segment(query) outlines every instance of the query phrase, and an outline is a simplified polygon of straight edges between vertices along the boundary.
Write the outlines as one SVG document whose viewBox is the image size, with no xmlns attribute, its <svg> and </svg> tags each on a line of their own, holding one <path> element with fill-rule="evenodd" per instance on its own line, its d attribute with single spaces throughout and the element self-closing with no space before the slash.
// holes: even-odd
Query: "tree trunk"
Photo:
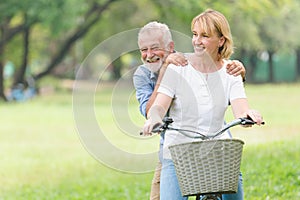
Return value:
<svg viewBox="0 0 300 200">
<path fill-rule="evenodd" d="M 1 76 L 0 81 L 0 99 L 5 100 L 3 101 L 7 101 L 7 99 L 4 92 L 4 78 L 3 73 L 4 69 L 3 56 L 3 47 L 4 46 L 0 47 L 0 78 Z"/>
<path fill-rule="evenodd" d="M 257 52 L 255 51 L 251 51 L 249 55 L 250 66 L 251 68 L 245 73 L 248 74 L 247 80 L 249 77 L 249 82 L 253 82 L 255 81 L 254 79 L 254 75 L 257 68 Z"/>
<path fill-rule="evenodd" d="M 121 74 L 122 64 L 123 66 L 122 61 L 120 57 L 116 59 L 112 64 L 112 74 L 113 72 L 112 76 L 113 80 L 119 80 L 117 79 L 121 78 Z"/>
<path fill-rule="evenodd" d="M 17 86 L 20 83 L 25 85 L 25 86 L 27 85 L 25 77 L 26 75 L 26 71 L 28 63 L 29 45 L 29 39 L 30 31 L 30 27 L 27 27 L 24 31 L 24 45 L 23 59 L 22 64 L 20 68 L 16 74 L 13 84 L 13 87 Z"/>
<path fill-rule="evenodd" d="M 269 54 L 269 58 L 268 62 L 269 66 L 269 82 L 273 83 L 274 81 L 275 83 L 274 76 L 274 72 L 273 61 L 274 51 L 270 51 L 268 52 Z"/>
<path fill-rule="evenodd" d="M 4 56 L 5 42 L 4 37 L 5 39 L 5 25 L 4 25 L 0 27 L 1 34 L 0 32 L 1 39 L 0 40 L 4 42 L 0 45 L 0 99 L 5 100 L 3 101 L 7 101 L 7 99 L 4 92 L 4 75 L 3 77 L 4 73 L 3 74 L 4 70 Z"/>
<path fill-rule="evenodd" d="M 296 79 L 299 79 L 300 77 L 300 48 L 296 49 Z"/>
<path fill-rule="evenodd" d="M 7 101 L 7 99 L 5 95 L 4 81 L 3 72 L 4 68 L 5 56 L 4 56 L 6 44 L 11 40 L 18 34 L 24 30 L 26 28 L 26 24 L 24 23 L 20 25 L 14 27 L 10 27 L 10 24 L 12 17 L 7 17 L 6 19 L 1 22 L 1 28 L 0 26 L 1 31 L 0 36 L 1 34 L 0 43 L 0 98 L 4 100 L 5 101 Z M 31 22 L 30 25 L 32 25 L 36 22 Z"/>
</svg>

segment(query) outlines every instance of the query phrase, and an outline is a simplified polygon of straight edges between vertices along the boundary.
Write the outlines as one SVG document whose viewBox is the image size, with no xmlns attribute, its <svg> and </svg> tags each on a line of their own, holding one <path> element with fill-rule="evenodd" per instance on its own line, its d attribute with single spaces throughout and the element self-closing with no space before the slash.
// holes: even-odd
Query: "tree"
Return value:
<svg viewBox="0 0 300 200">
<path fill-rule="evenodd" d="M 72 46 L 78 39 L 82 38 L 95 23 L 100 19 L 103 12 L 107 9 L 110 4 L 118 0 L 109 0 L 102 4 L 93 1 L 89 8 L 84 15 L 84 18 L 80 24 L 73 29 L 75 30 L 70 32 L 72 33 L 66 37 L 62 43 L 62 44 L 56 54 L 53 55 L 48 65 L 44 71 L 43 71 L 33 77 L 37 80 L 41 78 L 50 73 L 53 68 L 56 67 L 59 62 L 61 62 L 64 57 L 69 51 Z"/>
<path fill-rule="evenodd" d="M 38 80 L 52 72 L 63 61 L 66 56 L 72 56 L 70 52 L 75 50 L 71 47 L 80 40 L 82 58 L 73 60 L 78 62 L 97 44 L 117 33 L 133 28 L 138 28 L 150 21 L 156 20 L 168 24 L 170 29 L 191 36 L 190 25 L 192 18 L 207 8 L 215 9 L 223 13 L 229 21 L 234 39 L 236 50 L 234 57 L 243 60 L 247 56 L 247 76 L 256 70 L 257 56 L 257 51 L 268 51 L 271 57 L 278 49 L 287 48 L 295 50 L 298 60 L 298 73 L 300 73 L 300 31 L 299 18 L 300 2 L 296 0 L 282 0 L 278 1 L 272 0 L 247 1 L 227 0 L 200 1 L 196 0 L 167 0 L 163 1 L 115 0 L 29 0 L 23 1 L 11 0 L 0 3 L 0 98 L 5 99 L 3 79 L 3 66 L 6 60 L 13 60 L 18 70 L 13 84 L 25 83 L 25 76 L 29 64 L 38 57 L 40 63 L 39 68 L 34 70 L 34 78 Z M 123 65 L 122 60 L 111 61 L 115 66 L 113 70 L 114 74 L 120 76 Z M 270 72 L 274 69 L 270 58 Z M 273 80 L 272 73 L 269 80 Z"/>
<path fill-rule="evenodd" d="M 10 23 L 14 15 L 14 9 L 11 8 L 16 8 L 16 2 L 11 1 L 4 4 L 2 4 L 0 8 L 0 21 L 1 21 L 0 25 L 1 33 L 0 31 L 1 36 L 0 41 L 0 98 L 6 100 L 6 98 L 4 92 L 3 72 L 4 66 L 5 53 L 5 49 L 9 41 L 16 35 L 23 30 L 25 24 L 21 24 L 16 26 L 11 26 Z"/>
<path fill-rule="evenodd" d="M 3 65 L 5 57 L 4 56 L 5 48 L 8 42 L 12 40 L 15 36 L 22 32 L 24 33 L 24 49 L 23 60 L 13 84 L 24 83 L 24 76 L 26 69 L 28 60 L 30 39 L 29 34 L 34 25 L 39 24 L 46 26 L 53 24 L 51 28 L 55 29 L 64 34 L 57 34 L 61 36 L 59 50 L 49 59 L 49 63 L 44 71 L 34 75 L 34 79 L 40 79 L 52 71 L 62 60 L 75 42 L 84 36 L 88 31 L 101 17 L 104 11 L 108 9 L 109 5 L 118 0 L 97 1 L 97 0 L 87 2 L 81 1 L 82 5 L 76 14 L 81 13 L 80 17 L 82 20 L 73 27 L 72 27 L 66 37 L 62 30 L 66 32 L 66 28 L 70 28 L 70 23 L 68 24 L 64 23 L 68 20 L 78 20 L 78 16 L 74 15 L 74 18 L 62 20 L 66 17 L 65 12 L 57 12 L 60 11 L 69 11 L 71 3 L 73 6 L 75 1 L 66 1 L 62 0 L 48 1 L 44 0 L 36 1 L 31 0 L 19 2 L 14 0 L 4 3 L 2 9 L 2 13 L 0 16 L 0 20 L 5 19 L 1 25 L 1 30 L 0 53 L 2 52 L 0 59 L 0 68 L 1 72 L 0 83 L 0 95 L 2 99 L 6 100 L 4 92 L 3 75 Z M 18 25 L 14 25 L 10 22 L 15 18 L 20 18 Z M 84 10 L 80 10 L 83 8 L 88 8 Z"/>
<path fill-rule="evenodd" d="M 274 82 L 273 56 L 277 52 L 282 49 L 291 48 L 295 48 L 299 47 L 299 39 L 294 39 L 298 37 L 293 30 L 297 27 L 299 33 L 299 23 L 297 18 L 293 18 L 296 17 L 295 12 L 298 13 L 299 11 L 299 5 L 298 8 L 294 8 L 296 1 L 290 0 L 283 0 L 281 1 L 271 2 L 267 7 L 268 12 L 263 16 L 260 25 L 259 23 L 260 30 L 260 34 L 265 44 L 267 50 L 269 54 L 269 61 L 268 59 L 269 67 L 269 81 Z M 296 41 L 296 45 L 292 44 Z"/>
<path fill-rule="evenodd" d="M 281 50 L 284 49 L 297 49 L 299 46 L 299 37 L 296 36 L 300 34 L 299 15 L 299 10 L 300 8 L 299 1 L 295 0 L 282 0 L 278 1 L 272 0 L 261 0 L 257 1 L 235 1 L 234 10 L 238 10 L 240 12 L 232 12 L 232 17 L 229 19 L 238 53 L 240 56 L 249 58 L 249 62 L 250 66 L 247 66 L 247 77 L 251 79 L 251 74 L 256 71 L 255 67 L 258 59 L 257 54 L 260 51 L 267 51 L 269 55 L 268 63 L 269 69 L 269 81 L 271 82 L 275 81 L 274 72 L 273 56 Z"/>
<path fill-rule="evenodd" d="M 157 21 L 162 21 L 162 19 L 159 12 L 160 8 L 155 6 L 157 1 L 154 1 L 125 0 L 127 1 L 120 1 L 110 7 L 110 12 L 105 13 L 101 21 L 98 21 L 84 39 L 85 51 L 90 53 L 90 49 L 93 49 L 97 45 L 108 39 L 112 38 L 114 35 L 130 30 L 136 29 L 141 27 L 150 21 L 156 20 Z M 115 54 L 114 49 L 119 49 L 122 44 L 128 42 L 122 38 L 116 38 L 115 37 L 116 41 L 110 43 L 105 52 L 101 52 L 106 55 L 104 56 L 111 61 L 110 68 L 111 75 L 110 79 L 114 80 L 118 80 L 122 75 L 122 70 L 127 67 L 123 62 L 122 59 L 115 59 L 113 55 Z M 136 51 L 138 48 L 137 43 L 137 34 L 131 37 L 136 38 L 136 40 L 134 43 L 136 46 Z M 137 60 L 138 59 L 137 55 L 132 52 Z"/>
<path fill-rule="evenodd" d="M 0 20 L 4 23 L 1 23 L 1 34 L 0 47 L 1 51 L 0 64 L 0 94 L 2 99 L 7 100 L 4 93 L 4 89 L 3 68 L 5 60 L 7 47 L 10 42 L 17 36 L 23 32 L 24 38 L 24 45 L 22 45 L 24 50 L 23 57 L 20 69 L 15 77 L 14 85 L 18 82 L 24 82 L 24 74 L 26 70 L 28 58 L 29 50 L 29 36 L 30 30 L 33 25 L 41 20 L 40 15 L 36 13 L 41 13 L 40 5 L 46 1 L 20 1 L 12 0 L 1 4 L 0 11 Z"/>
<path fill-rule="evenodd" d="M 300 32 L 300 20 L 299 22 L 300 16 L 300 2 L 296 0 L 295 0 L 290 3 L 288 8 L 286 11 L 287 13 L 286 20 L 288 23 L 284 25 L 283 29 L 287 30 L 288 34 L 286 36 L 287 42 L 287 46 L 295 50 L 296 60 L 296 66 L 295 66 L 297 77 L 300 78 L 300 36 L 299 38 Z"/>
<path fill-rule="evenodd" d="M 15 76 L 14 81 L 12 86 L 13 88 L 17 86 L 20 82 L 21 83 L 27 84 L 26 80 L 24 79 L 28 62 L 29 48 L 29 39 L 31 26 L 28 26 L 27 24 L 22 32 L 23 34 L 23 43 L 24 41 L 23 48 L 23 56 L 21 65 Z M 27 22 L 27 15 L 25 13 L 24 19 L 26 25 Z"/>
</svg>

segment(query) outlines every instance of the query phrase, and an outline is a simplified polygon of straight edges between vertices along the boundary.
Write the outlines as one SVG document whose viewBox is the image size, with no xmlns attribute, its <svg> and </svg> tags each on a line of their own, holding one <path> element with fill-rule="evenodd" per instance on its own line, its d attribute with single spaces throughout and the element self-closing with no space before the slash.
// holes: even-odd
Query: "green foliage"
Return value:
<svg viewBox="0 0 300 200">
<path fill-rule="evenodd" d="M 5 28 L 15 28 L 24 24 L 26 26 L 31 26 L 31 30 L 29 59 L 29 66 L 37 62 L 45 67 L 46 64 L 49 60 L 49 53 L 51 46 L 49 40 L 52 40 L 52 46 L 54 43 L 54 39 L 63 38 L 66 32 L 79 23 L 84 8 L 87 9 L 83 2 L 70 0 L 55 0 L 51 1 L 43 0 L 32 1 L 34 0 L 19 1 L 12 0 L 0 4 L 0 21 L 5 19 L 6 16 L 11 18 L 10 26 Z M 19 34 L 8 43 L 5 53 L 5 61 L 8 60 L 13 61 L 17 68 L 19 67 L 23 53 L 23 46 L 22 35 Z M 27 20 L 25 23 L 24 19 L 25 14 Z M 80 4 L 83 6 L 78 6 Z"/>
<path fill-rule="evenodd" d="M 223 13 L 229 21 L 234 39 L 235 49 L 235 57 L 244 62 L 245 57 L 264 51 L 275 53 L 285 49 L 292 51 L 299 48 L 300 44 L 300 11 L 300 0 L 260 0 L 256 1 L 248 0 L 169 0 L 161 1 L 141 0 L 114 0 L 101 15 L 96 17 L 97 22 L 82 39 L 74 41 L 76 48 L 67 48 L 67 54 L 61 53 L 63 58 L 55 67 L 67 66 L 69 70 L 78 66 L 96 45 L 121 32 L 138 28 L 150 21 L 155 20 L 168 24 L 170 29 L 191 36 L 190 25 L 192 18 L 208 8 L 215 9 Z M 0 24 L 3 25 L 10 19 L 8 26 L 5 26 L 5 34 L 11 34 L 13 30 L 24 27 L 22 25 L 30 26 L 30 37 L 28 66 L 32 67 L 31 71 L 37 74 L 45 70 L 50 62 L 59 56 L 56 56 L 65 43 L 67 37 L 75 33 L 80 34 L 84 27 L 79 26 L 88 21 L 89 11 L 94 6 L 100 6 L 109 0 L 26 0 L 22 1 L 16 0 L 2 1 L 0 5 Z M 11 40 L 3 40 L 7 43 L 4 50 L 2 62 L 12 61 L 18 69 L 22 61 L 24 45 L 21 31 Z M 66 73 L 66 77 L 74 77 L 74 74 Z M 292 66 L 293 70 L 288 73 L 295 73 L 296 66 Z M 251 70 L 256 68 L 250 65 L 247 69 Z M 126 68 L 122 65 L 117 68 Z M 117 49 L 117 46 L 111 49 Z M 125 43 L 127 41 L 119 41 Z M 120 71 L 128 71 L 123 69 Z"/>
<path fill-rule="evenodd" d="M 127 1 L 123 0 L 118 2 L 118 4 L 113 4 L 109 11 L 105 12 L 101 19 L 91 30 L 88 34 L 84 39 L 84 54 L 86 55 L 97 45 L 115 34 L 121 33 L 123 31 L 127 31 L 133 29 L 139 28 L 144 25 L 148 22 L 153 20 L 160 21 L 160 16 L 158 12 L 159 9 L 154 6 L 153 3 L 145 1 L 127 0 Z"/>
</svg>

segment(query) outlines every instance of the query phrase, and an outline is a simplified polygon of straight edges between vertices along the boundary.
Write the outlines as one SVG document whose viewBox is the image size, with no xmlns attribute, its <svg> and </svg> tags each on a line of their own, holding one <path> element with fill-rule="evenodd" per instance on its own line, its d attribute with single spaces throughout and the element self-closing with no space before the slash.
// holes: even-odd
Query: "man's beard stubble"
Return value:
<svg viewBox="0 0 300 200">
<path fill-rule="evenodd" d="M 144 62 L 145 65 L 151 72 L 156 73 L 159 71 L 163 63 L 162 59 L 160 57 L 156 56 L 151 59 L 148 59 L 147 57 L 146 62 Z M 158 61 L 160 62 L 157 62 Z"/>
</svg>

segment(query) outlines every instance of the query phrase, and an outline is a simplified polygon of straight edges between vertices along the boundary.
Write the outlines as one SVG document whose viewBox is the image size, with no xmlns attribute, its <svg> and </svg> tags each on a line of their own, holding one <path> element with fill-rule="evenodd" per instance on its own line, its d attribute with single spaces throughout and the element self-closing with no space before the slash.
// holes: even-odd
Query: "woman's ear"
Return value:
<svg viewBox="0 0 300 200">
<path fill-rule="evenodd" d="M 219 48 L 223 46 L 225 43 L 225 37 L 223 36 L 221 36 L 219 40 Z"/>
</svg>

